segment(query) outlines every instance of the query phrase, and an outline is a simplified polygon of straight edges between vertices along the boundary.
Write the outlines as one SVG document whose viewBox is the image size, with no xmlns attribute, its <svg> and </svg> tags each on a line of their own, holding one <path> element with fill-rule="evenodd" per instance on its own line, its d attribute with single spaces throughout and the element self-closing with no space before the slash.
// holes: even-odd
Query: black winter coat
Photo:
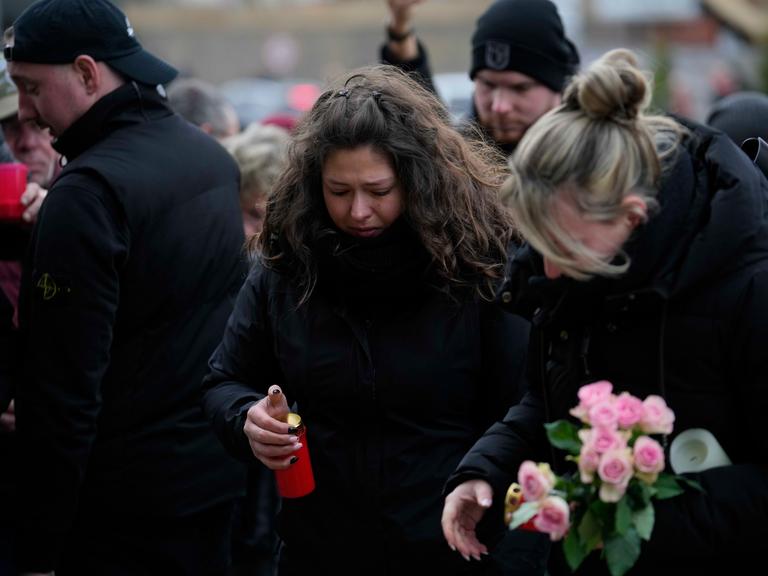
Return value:
<svg viewBox="0 0 768 576">
<path fill-rule="evenodd" d="M 19 569 L 42 572 L 54 568 L 59 547 L 76 520 L 86 518 L 95 525 L 134 518 L 182 517 L 234 498 L 244 487 L 243 467 L 224 452 L 200 408 L 200 386 L 210 354 L 218 342 L 245 273 L 236 165 L 218 144 L 169 110 L 155 90 L 129 82 L 101 99 L 60 137 L 55 146 L 69 161 L 51 189 L 39 215 L 31 243 L 29 267 L 24 271 L 20 317 L 26 359 L 17 397 L 18 436 L 23 459 Z"/>
<path fill-rule="evenodd" d="M 307 426 L 308 442 L 317 488 L 307 497 L 283 501 L 278 528 L 292 560 L 317 572 L 340 574 L 403 574 L 431 568 L 455 575 L 474 568 L 446 546 L 440 527 L 442 485 L 471 445 L 519 394 L 516 386 L 523 371 L 529 324 L 487 302 L 455 303 L 434 287 L 417 269 L 400 276 L 385 273 L 352 271 L 333 257 L 321 261 L 318 286 L 307 303 L 298 307 L 296 291 L 287 279 L 257 263 L 242 289 L 221 344 L 211 360 L 205 400 L 207 412 L 215 418 L 215 428 L 230 451 L 244 459 L 254 458 L 242 429 L 247 409 L 264 396 L 270 384 L 279 383 Z M 412 256 L 418 248 L 404 250 Z"/>
<path fill-rule="evenodd" d="M 562 473 L 563 459 L 554 457 L 544 436 L 543 422 L 568 417 L 568 409 L 576 405 L 578 386 L 601 379 L 612 381 L 615 389 L 643 397 L 651 393 L 663 395 L 676 415 L 674 434 L 690 428 L 706 428 L 714 434 L 735 465 L 713 469 L 695 475 L 708 493 L 688 492 L 677 498 L 656 503 L 656 523 L 651 542 L 645 544 L 634 573 L 667 573 L 684 568 L 691 573 L 716 567 L 735 568 L 742 559 L 764 570 L 768 562 L 760 546 L 768 534 L 768 437 L 764 430 L 768 401 L 768 183 L 726 136 L 695 126 L 693 136 L 681 150 L 673 170 L 666 176 L 659 198 L 661 209 L 625 248 L 633 261 L 627 274 L 620 279 L 583 282 L 544 279 L 540 255 L 525 247 L 515 258 L 500 297 L 507 307 L 533 316 L 530 357 L 531 393 L 473 447 L 449 482 L 449 489 L 470 478 L 485 477 L 502 496 L 524 459 L 553 459 Z M 586 567 L 584 573 L 600 573 L 594 564 Z"/>
</svg>

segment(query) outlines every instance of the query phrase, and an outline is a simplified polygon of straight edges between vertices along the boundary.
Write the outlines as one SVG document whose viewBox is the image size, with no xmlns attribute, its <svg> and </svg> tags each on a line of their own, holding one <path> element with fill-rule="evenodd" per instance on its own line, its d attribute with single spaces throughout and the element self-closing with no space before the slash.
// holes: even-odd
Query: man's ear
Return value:
<svg viewBox="0 0 768 576">
<path fill-rule="evenodd" d="M 72 64 L 80 82 L 84 87 L 88 95 L 92 96 L 98 93 L 101 88 L 102 80 L 101 70 L 96 62 L 92 57 L 85 55 L 79 55 Z"/>
<path fill-rule="evenodd" d="M 637 194 L 629 193 L 622 201 L 623 208 L 624 206 L 626 217 L 631 230 L 637 227 L 637 226 L 646 222 L 648 218 L 648 208 L 646 200 Z"/>
</svg>

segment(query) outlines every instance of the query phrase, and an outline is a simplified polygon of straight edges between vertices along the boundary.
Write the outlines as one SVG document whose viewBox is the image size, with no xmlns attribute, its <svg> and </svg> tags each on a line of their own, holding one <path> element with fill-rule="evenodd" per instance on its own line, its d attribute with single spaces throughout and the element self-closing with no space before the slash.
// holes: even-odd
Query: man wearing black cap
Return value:
<svg viewBox="0 0 768 576">
<path fill-rule="evenodd" d="M 556 6 L 548 0 L 497 0 L 479 17 L 472 39 L 472 61 L 469 73 L 475 87 L 471 117 L 503 151 L 511 152 L 527 130 L 539 117 L 559 104 L 561 92 L 567 80 L 578 68 L 579 56 L 575 47 L 566 36 Z M 412 7 L 425 0 L 387 0 L 391 18 L 387 29 L 388 43 L 382 48 L 382 60 L 419 74 L 428 86 L 432 86 L 431 74 L 425 47 L 415 37 L 412 25 Z"/>
<path fill-rule="evenodd" d="M 32 237 L 29 266 L 24 271 L 20 310 L 25 375 L 17 391 L 17 427 L 23 461 L 19 504 L 20 528 L 17 564 L 20 572 L 70 574 L 224 574 L 228 560 L 231 500 L 243 492 L 243 470 L 219 447 L 199 406 L 199 388 L 209 355 L 219 341 L 243 274 L 237 166 L 218 144 L 168 109 L 161 87 L 177 74 L 172 67 L 142 49 L 125 14 L 106 0 L 40 0 L 23 12 L 6 34 L 4 51 L 11 75 L 19 90 L 19 120 L 49 128 L 66 165 L 50 190 Z"/>
</svg>

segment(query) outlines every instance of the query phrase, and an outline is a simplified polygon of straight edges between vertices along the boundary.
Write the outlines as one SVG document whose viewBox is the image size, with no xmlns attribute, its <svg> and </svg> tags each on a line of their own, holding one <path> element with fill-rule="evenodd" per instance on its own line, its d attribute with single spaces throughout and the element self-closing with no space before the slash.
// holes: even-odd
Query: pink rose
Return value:
<svg viewBox="0 0 768 576">
<path fill-rule="evenodd" d="M 590 424 L 595 428 L 599 427 L 615 429 L 617 427 L 619 414 L 615 406 L 615 398 L 611 395 L 606 398 L 594 404 L 589 410 L 588 415 Z"/>
<path fill-rule="evenodd" d="M 640 423 L 640 427 L 643 432 L 650 434 L 658 433 L 665 434 L 671 434 L 675 417 L 671 409 L 668 408 L 664 399 L 656 395 L 649 395 L 643 402 L 643 414 Z"/>
<path fill-rule="evenodd" d="M 612 384 L 607 381 L 599 381 L 594 383 L 582 386 L 578 392 L 579 402 L 587 408 L 591 408 L 596 403 L 610 396 L 612 391 Z"/>
<path fill-rule="evenodd" d="M 581 387 L 578 392 L 580 402 L 578 406 L 570 410 L 571 414 L 586 423 L 589 423 L 589 409 L 600 401 L 611 397 L 612 385 L 609 381 L 599 381 Z"/>
<path fill-rule="evenodd" d="M 518 473 L 518 482 L 522 489 L 524 499 L 530 502 L 540 500 L 546 496 L 554 486 L 555 481 L 555 477 L 551 470 L 549 465 L 545 463 L 537 464 L 531 461 L 526 461 L 521 464 Z"/>
<path fill-rule="evenodd" d="M 533 519 L 534 527 L 540 532 L 548 533 L 552 541 L 560 540 L 568 531 L 570 524 L 569 512 L 570 513 L 568 504 L 561 498 L 557 496 L 550 496 L 541 501 L 538 514 Z"/>
<path fill-rule="evenodd" d="M 582 446 L 578 461 L 578 467 L 579 469 L 581 482 L 585 484 L 591 484 L 594 478 L 594 474 L 597 469 L 600 459 L 600 454 L 589 446 L 583 445 Z"/>
<path fill-rule="evenodd" d="M 643 404 L 641 400 L 624 391 L 616 399 L 615 407 L 618 413 L 618 425 L 623 428 L 630 429 L 641 420 L 643 413 Z"/>
<path fill-rule="evenodd" d="M 634 472 L 632 453 L 628 448 L 617 450 L 611 450 L 602 455 L 597 471 L 602 481 L 600 492 L 600 498 L 605 502 L 616 502 L 623 496 L 627 486 Z"/>
<path fill-rule="evenodd" d="M 656 481 L 659 472 L 663 471 L 665 464 L 665 460 L 663 448 L 658 442 L 647 436 L 641 436 L 636 439 L 633 449 L 634 465 L 637 471 L 637 476 L 643 481 L 650 484 Z"/>
<path fill-rule="evenodd" d="M 613 450 L 621 449 L 626 447 L 628 439 L 627 433 L 624 433 L 615 429 L 602 427 L 583 430 L 579 430 L 578 434 L 581 440 L 583 445 L 595 451 L 600 454 Z"/>
</svg>

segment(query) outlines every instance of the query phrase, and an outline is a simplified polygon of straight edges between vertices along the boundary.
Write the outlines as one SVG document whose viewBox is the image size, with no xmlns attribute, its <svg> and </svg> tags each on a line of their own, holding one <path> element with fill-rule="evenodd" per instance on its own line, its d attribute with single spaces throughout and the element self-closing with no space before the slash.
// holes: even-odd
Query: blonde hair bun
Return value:
<svg viewBox="0 0 768 576">
<path fill-rule="evenodd" d="M 576 76 L 566 90 L 564 98 L 567 108 L 580 109 L 590 118 L 598 120 L 611 120 L 621 122 L 634 121 L 648 106 L 651 96 L 650 81 L 643 71 L 639 69 L 637 59 L 633 53 L 625 49 L 616 49 L 607 53 L 593 64 L 585 71 Z"/>
</svg>

